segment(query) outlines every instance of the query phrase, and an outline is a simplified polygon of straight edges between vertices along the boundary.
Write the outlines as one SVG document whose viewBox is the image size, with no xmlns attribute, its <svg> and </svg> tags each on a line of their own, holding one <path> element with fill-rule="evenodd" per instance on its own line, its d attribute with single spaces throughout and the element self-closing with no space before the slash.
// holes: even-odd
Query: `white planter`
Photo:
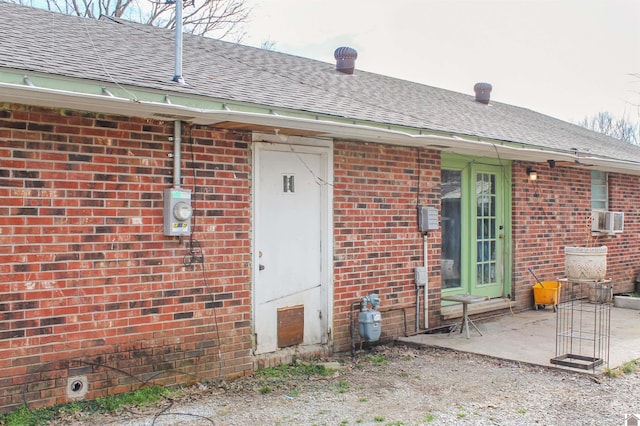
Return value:
<svg viewBox="0 0 640 426">
<path fill-rule="evenodd" d="M 606 275 L 607 265 L 607 246 L 601 246 L 599 247 L 565 247 L 565 275 L 570 280 L 574 280 L 595 281 L 604 279 Z"/>
<path fill-rule="evenodd" d="M 640 297 L 634 297 L 626 295 L 615 295 L 614 298 L 614 306 L 624 308 L 640 310 Z"/>
</svg>

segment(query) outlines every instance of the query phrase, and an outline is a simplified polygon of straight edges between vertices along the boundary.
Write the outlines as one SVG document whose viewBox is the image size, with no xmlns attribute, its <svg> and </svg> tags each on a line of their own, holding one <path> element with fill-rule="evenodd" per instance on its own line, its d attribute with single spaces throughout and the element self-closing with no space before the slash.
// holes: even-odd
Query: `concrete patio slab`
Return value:
<svg viewBox="0 0 640 426">
<path fill-rule="evenodd" d="M 450 334 L 422 334 L 396 339 L 400 342 L 427 347 L 438 347 L 516 361 L 548 367 L 561 368 L 598 374 L 603 372 L 606 367 L 615 368 L 631 360 L 640 359 L 640 310 L 611 307 L 609 324 L 610 323 L 608 363 L 594 369 L 588 370 L 559 366 L 549 361 L 556 356 L 557 315 L 552 309 L 524 311 L 484 320 L 473 320 L 482 332 L 482 336 L 471 327 L 469 339 L 457 330 Z M 590 348 L 580 348 L 589 352 Z M 590 345 L 588 340 L 583 344 Z"/>
</svg>

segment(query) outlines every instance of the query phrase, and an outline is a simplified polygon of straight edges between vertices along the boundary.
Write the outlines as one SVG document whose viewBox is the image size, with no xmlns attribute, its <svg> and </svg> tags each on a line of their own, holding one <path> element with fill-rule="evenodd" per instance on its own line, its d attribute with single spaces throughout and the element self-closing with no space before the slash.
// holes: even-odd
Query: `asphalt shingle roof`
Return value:
<svg viewBox="0 0 640 426">
<path fill-rule="evenodd" d="M 336 71 L 334 64 L 197 36 L 184 35 L 183 72 L 186 84 L 178 85 L 172 81 L 174 73 L 174 31 L 117 20 L 92 20 L 0 2 L 0 67 L 144 88 L 260 105 L 268 107 L 290 109 L 357 120 L 501 140 L 554 149 L 569 150 L 574 148 L 601 157 L 640 162 L 640 147 L 619 141 L 527 109 L 492 101 L 489 106 L 474 101 L 474 96 L 358 70 L 350 76 Z"/>
</svg>

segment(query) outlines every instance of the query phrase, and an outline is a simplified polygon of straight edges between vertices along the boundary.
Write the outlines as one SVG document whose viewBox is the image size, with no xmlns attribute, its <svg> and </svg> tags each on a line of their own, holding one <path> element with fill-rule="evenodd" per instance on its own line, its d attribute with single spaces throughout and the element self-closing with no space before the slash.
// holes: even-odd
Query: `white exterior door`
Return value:
<svg viewBox="0 0 640 426">
<path fill-rule="evenodd" d="M 328 219 L 330 190 L 328 183 L 330 150 L 325 148 L 272 144 L 255 144 L 254 223 L 254 331 L 256 353 L 274 352 L 279 348 L 278 342 L 284 329 L 298 328 L 303 331 L 297 344 L 318 344 L 327 342 L 330 315 L 328 301 L 330 276 Z M 280 314 L 290 308 L 295 309 L 303 318 L 294 319 L 292 324 L 282 324 L 283 320 L 278 320 Z"/>
</svg>

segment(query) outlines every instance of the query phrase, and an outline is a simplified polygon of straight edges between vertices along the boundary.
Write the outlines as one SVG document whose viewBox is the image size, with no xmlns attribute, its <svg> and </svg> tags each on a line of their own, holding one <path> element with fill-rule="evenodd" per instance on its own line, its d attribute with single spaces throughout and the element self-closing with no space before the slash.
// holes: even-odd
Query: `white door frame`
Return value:
<svg viewBox="0 0 640 426">
<path fill-rule="evenodd" d="M 259 153 L 264 150 L 320 154 L 325 177 L 315 177 L 321 187 L 321 228 L 323 244 L 321 248 L 322 282 L 322 296 L 325 302 L 326 324 L 322 340 L 323 344 L 331 345 L 333 320 L 333 140 L 253 133 L 252 138 L 253 143 L 252 164 L 252 268 L 252 332 L 255 336 L 255 311 L 256 303 L 254 287 L 258 276 L 259 268 L 259 262 L 257 250 L 258 245 L 256 227 L 257 208 L 261 194 L 258 190 L 260 180 Z M 256 347 L 254 339 L 254 348 Z"/>
</svg>

